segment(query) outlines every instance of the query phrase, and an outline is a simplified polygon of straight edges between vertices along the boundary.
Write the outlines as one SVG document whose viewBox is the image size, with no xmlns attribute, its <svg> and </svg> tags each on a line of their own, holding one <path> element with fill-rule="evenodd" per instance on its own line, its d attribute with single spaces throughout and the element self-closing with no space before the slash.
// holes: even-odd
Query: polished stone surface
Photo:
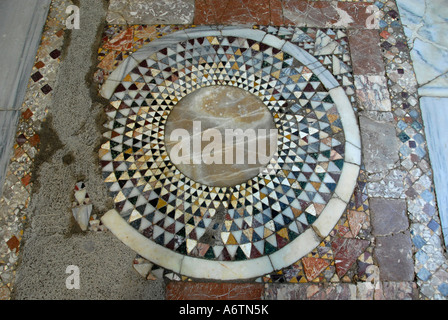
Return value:
<svg viewBox="0 0 448 320">
<path fill-rule="evenodd" d="M 0 192 L 1 196 L 6 169 L 11 156 L 10 151 L 13 144 L 12 140 L 15 133 L 19 115 L 17 111 L 21 108 L 28 84 L 29 78 L 39 44 L 42 31 L 50 4 L 50 0 L 20 0 L 16 1 L 0 1 L 0 53 L 2 57 L 0 61 L 0 68 L 2 72 L 0 79 Z"/>
<path fill-rule="evenodd" d="M 207 300 L 260 300 L 263 298 L 264 288 L 263 284 L 240 283 L 242 284 L 220 283 L 209 283 L 205 282 L 201 283 L 195 282 L 172 282 L 167 285 L 166 300 L 198 300 L 202 301 Z"/>
<path fill-rule="evenodd" d="M 51 0 L 19 0 L 17 1 L 1 1 L 0 6 L 0 51 L 2 58 L 0 61 L 0 68 L 2 71 L 2 77 L 0 77 L 0 110 L 16 110 L 20 108 L 23 100 L 28 83 L 30 74 L 34 61 L 45 21 Z"/>
<path fill-rule="evenodd" d="M 228 86 L 211 86 L 197 90 L 183 98 L 170 113 L 165 126 L 165 141 L 170 158 L 179 170 L 188 177 L 203 184 L 213 186 L 234 186 L 244 182 L 258 175 L 267 165 L 277 150 L 277 130 L 272 115 L 261 99 L 244 90 Z M 180 130 L 188 134 L 182 139 L 174 133 Z M 194 147 L 197 142 L 198 148 Z M 272 138 L 270 134 L 272 129 Z"/>
<path fill-rule="evenodd" d="M 420 86 L 419 93 L 424 96 L 429 96 L 448 97 L 448 80 L 447 76 L 448 68 L 448 42 L 446 36 L 448 29 L 447 25 L 448 19 L 448 9 L 444 0 L 419 1 L 417 0 L 397 0 L 397 5 L 401 13 L 405 33 L 408 39 L 417 79 Z"/>
<path fill-rule="evenodd" d="M 447 127 L 448 119 L 448 98 L 441 98 L 423 97 L 420 99 L 423 118 L 425 122 L 425 129 L 430 155 L 431 162 L 434 173 L 434 180 L 436 188 L 436 194 L 438 202 L 438 207 L 442 225 L 443 234 L 445 241 L 445 245 L 448 245 L 448 189 L 446 181 L 448 174 L 448 147 L 447 143 L 448 131 Z"/>
<path fill-rule="evenodd" d="M 382 112 L 391 111 L 391 102 L 389 97 L 389 93 L 387 89 L 387 80 L 384 76 L 376 75 L 371 75 L 367 76 L 361 75 L 355 75 L 355 84 L 357 96 L 362 110 L 377 112 Z"/>
<path fill-rule="evenodd" d="M 361 75 L 365 76 L 370 75 L 380 75 L 384 74 L 384 63 L 381 54 L 381 49 L 379 46 L 379 39 L 378 30 L 374 29 L 351 29 L 348 33 L 351 49 L 352 57 L 354 68 L 354 75 Z"/>
</svg>

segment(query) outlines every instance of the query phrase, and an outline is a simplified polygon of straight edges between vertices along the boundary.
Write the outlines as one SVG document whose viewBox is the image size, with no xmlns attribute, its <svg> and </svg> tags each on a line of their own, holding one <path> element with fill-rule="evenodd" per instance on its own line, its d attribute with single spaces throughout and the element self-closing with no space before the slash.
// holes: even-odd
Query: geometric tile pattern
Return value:
<svg viewBox="0 0 448 320">
<path fill-rule="evenodd" d="M 373 259 L 373 248 L 370 230 L 368 195 L 366 189 L 366 173 L 361 170 L 355 190 L 346 211 L 340 219 L 332 232 L 312 251 L 301 259 L 291 265 L 280 270 L 255 279 L 256 282 L 271 283 L 305 283 L 309 282 L 318 283 L 330 283 L 361 281 L 366 281 L 377 268 Z M 160 279 L 164 278 L 174 281 L 193 281 L 188 277 L 165 269 L 153 264 L 151 272 L 154 276 Z M 341 238 L 348 239 L 353 243 L 359 244 L 357 249 L 356 246 L 346 248 L 348 254 L 344 254 L 343 250 L 334 251 L 344 242 Z M 359 255 L 359 247 L 363 248 L 369 241 L 371 245 Z M 138 254 L 136 259 L 142 259 Z"/>
<path fill-rule="evenodd" d="M 354 96 L 354 88 L 351 62 L 348 47 L 348 39 L 345 29 L 323 28 L 311 28 L 287 26 L 280 27 L 270 26 L 254 26 L 253 29 L 259 29 L 296 45 L 314 56 L 332 73 L 335 78 L 343 87 L 352 104 L 355 108 L 356 100 Z M 176 31 L 192 27 L 188 25 L 156 25 L 144 26 L 146 25 L 125 26 L 111 25 L 106 28 L 102 38 L 103 44 L 98 53 L 99 64 L 98 69 L 95 74 L 95 80 L 100 84 L 104 82 L 112 71 L 132 53 L 154 40 Z"/>
<path fill-rule="evenodd" d="M 110 119 L 106 136 L 110 140 L 99 149 L 104 178 L 121 216 L 144 236 L 158 244 L 181 254 L 208 259 L 224 261 L 252 259 L 277 251 L 299 236 L 315 221 L 331 197 L 339 180 L 344 161 L 344 134 L 338 111 L 329 94 L 317 76 L 308 68 L 286 53 L 258 41 L 237 37 L 223 37 L 209 36 L 183 41 L 154 53 L 127 74 L 115 90 L 106 111 Z M 172 108 L 186 95 L 200 88 L 214 85 L 223 85 L 239 87 L 259 97 L 271 112 L 279 132 L 277 158 L 267 166 L 267 174 L 262 173 L 244 183 L 230 187 L 212 187 L 195 182 L 184 175 L 171 163 L 164 144 L 164 125 Z"/>
<path fill-rule="evenodd" d="M 296 45 L 312 55 L 324 66 L 330 71 L 335 78 L 343 87 L 352 104 L 355 105 L 356 101 L 354 94 L 354 83 L 352 71 L 351 60 L 348 44 L 348 38 L 345 29 L 323 28 L 311 28 L 287 26 L 280 27 L 268 26 L 259 26 L 260 29 L 268 33 L 290 42 Z"/>
<path fill-rule="evenodd" d="M 94 78 L 97 82 L 102 83 L 105 81 L 110 73 L 133 52 L 152 41 L 170 33 L 175 31 L 184 29 L 189 27 L 184 25 L 171 25 L 167 26 L 155 25 L 146 26 L 142 25 L 137 25 L 129 27 L 113 25 L 107 27 L 102 36 L 102 40 L 104 44 L 98 51 L 99 68 L 95 73 Z"/>
<path fill-rule="evenodd" d="M 331 233 L 313 250 L 308 254 L 293 264 L 276 272 L 260 277 L 257 281 L 268 283 L 295 283 L 318 282 L 351 282 L 357 279 L 362 281 L 366 280 L 367 273 L 367 268 L 374 264 L 372 257 L 372 248 L 367 248 L 364 252 L 363 250 L 370 242 L 370 230 L 368 197 L 366 191 L 366 177 L 365 172 L 361 170 L 355 190 L 346 210 Z M 349 247 L 345 250 L 346 254 L 339 248 L 345 242 L 349 243 Z"/>
</svg>

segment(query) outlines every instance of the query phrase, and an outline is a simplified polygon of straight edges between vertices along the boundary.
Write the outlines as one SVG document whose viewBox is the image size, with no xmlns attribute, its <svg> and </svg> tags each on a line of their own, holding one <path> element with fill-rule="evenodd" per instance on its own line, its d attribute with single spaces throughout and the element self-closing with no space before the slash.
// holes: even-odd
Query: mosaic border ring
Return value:
<svg viewBox="0 0 448 320">
<path fill-rule="evenodd" d="M 106 111 L 110 119 L 108 137 L 110 141 L 99 150 L 105 180 L 117 206 L 102 217 L 102 221 L 115 236 L 143 257 L 162 267 L 192 278 L 224 280 L 246 279 L 258 277 L 291 265 L 313 250 L 333 229 L 345 210 L 356 185 L 361 159 L 361 139 L 355 115 L 347 95 L 330 72 L 313 56 L 291 43 L 259 30 L 235 27 L 205 26 L 179 31 L 155 40 L 126 59 L 109 77 L 100 90 L 101 95 L 112 102 Z M 339 127 L 344 137 L 343 145 L 334 149 L 338 142 L 334 138 L 325 152 L 326 169 L 329 163 L 338 170 L 337 179 L 323 187 L 326 191 L 319 210 L 302 230 L 290 233 L 285 236 L 283 244 L 254 254 L 244 251 L 243 259 L 218 257 L 211 246 L 203 245 L 186 255 L 175 242 L 181 238 L 168 234 L 170 241 L 163 238 L 162 232 L 170 229 L 172 233 L 183 227 L 175 218 L 184 214 L 179 210 L 172 209 L 170 223 L 161 223 L 165 213 L 158 211 L 159 205 L 152 192 L 174 176 L 176 180 L 200 193 L 208 194 L 211 189 L 189 180 L 170 165 L 162 142 L 163 126 L 172 107 L 184 96 L 201 87 L 222 84 L 237 86 L 259 96 L 275 116 L 279 128 L 296 125 L 307 130 L 319 123 L 328 130 Z M 218 202 L 224 202 L 232 218 L 251 222 L 256 215 L 262 223 L 271 223 L 275 237 L 281 242 L 280 233 L 289 232 L 282 210 L 292 212 L 284 203 L 295 206 L 306 194 L 291 197 L 294 187 L 276 185 L 277 191 L 271 190 L 268 182 L 255 191 L 254 182 L 248 181 L 247 185 L 218 191 L 214 195 L 216 201 L 201 199 L 205 207 L 192 213 L 190 203 L 185 207 L 195 226 L 203 232 L 208 227 Z M 283 208 L 276 214 L 280 219 L 269 216 L 271 220 L 262 220 L 270 214 L 247 212 L 244 206 L 232 201 L 232 194 L 238 194 L 241 200 L 251 192 L 267 192 L 266 188 L 276 197 L 288 199 L 283 202 L 279 200 L 272 205 Z M 306 164 L 311 153 L 315 156 L 315 162 L 321 161 L 319 139 L 329 135 L 316 129 L 316 152 L 307 140 L 297 149 L 296 159 Z M 146 164 L 131 162 L 143 148 L 140 140 L 130 138 L 142 135 L 142 130 L 148 130 L 146 145 L 159 140 L 159 149 L 144 149 L 151 156 Z M 241 238 L 228 248 L 254 248 L 265 240 L 242 241 L 242 231 L 230 219 L 223 229 L 229 237 L 233 227 Z M 309 87 L 319 91 L 313 104 L 291 106 L 287 101 L 300 100 L 298 93 Z M 154 178 L 142 177 L 141 165 L 159 170 L 155 162 L 169 168 Z M 144 232 L 139 220 L 146 214 L 151 215 L 152 225 L 150 234 Z M 174 205 L 176 192 L 173 187 L 165 190 L 164 204 L 170 201 Z M 313 121 L 309 122 L 299 112 L 313 112 Z M 333 162 L 338 149 L 343 158 L 338 160 L 339 170 Z M 151 94 L 153 105 L 140 109 Z M 330 119 L 337 119 L 334 124 L 324 116 L 326 111 L 332 112 Z M 283 149 L 291 143 L 283 133 Z M 282 172 L 286 175 L 293 171 L 290 166 Z M 195 244 L 200 236 L 196 235 L 189 240 Z M 302 97 L 312 99 L 313 91 Z M 328 175 L 322 168 L 320 179 Z M 238 192 L 246 187 L 252 191 Z M 248 207 L 255 208 L 254 203 L 249 203 Z M 148 183 L 139 183 L 144 178 Z M 327 120 L 319 122 L 321 116 Z M 214 258 L 206 257 L 209 252 Z M 161 234 L 158 239 L 154 233 Z M 152 200 L 153 206 L 147 205 Z M 156 118 L 156 123 L 150 124 Z"/>
</svg>

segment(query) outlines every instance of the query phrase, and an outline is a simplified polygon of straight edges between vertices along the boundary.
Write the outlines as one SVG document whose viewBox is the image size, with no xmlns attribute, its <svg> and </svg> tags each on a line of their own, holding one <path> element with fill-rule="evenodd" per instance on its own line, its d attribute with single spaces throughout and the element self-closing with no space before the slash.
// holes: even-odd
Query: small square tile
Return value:
<svg viewBox="0 0 448 320">
<path fill-rule="evenodd" d="M 43 78 L 42 74 L 38 71 L 31 76 L 31 77 L 34 82 L 36 82 Z"/>
<path fill-rule="evenodd" d="M 60 50 L 56 49 L 54 50 L 49 54 L 51 58 L 56 59 L 59 57 L 60 57 L 61 53 Z"/>
<path fill-rule="evenodd" d="M 15 250 L 17 252 L 20 245 L 20 241 L 18 240 L 16 236 L 14 236 L 10 238 L 6 243 L 11 251 Z"/>
<path fill-rule="evenodd" d="M 41 90 L 44 94 L 48 94 L 49 93 L 53 90 L 49 84 L 47 84 L 41 88 Z"/>
</svg>

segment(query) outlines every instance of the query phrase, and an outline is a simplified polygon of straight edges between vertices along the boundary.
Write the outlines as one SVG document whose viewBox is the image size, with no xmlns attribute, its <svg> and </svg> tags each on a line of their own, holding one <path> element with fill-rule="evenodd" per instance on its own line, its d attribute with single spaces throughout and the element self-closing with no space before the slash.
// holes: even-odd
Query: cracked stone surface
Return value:
<svg viewBox="0 0 448 320">
<path fill-rule="evenodd" d="M 373 198 L 369 201 L 371 213 L 371 221 L 373 229 L 372 233 L 376 236 L 384 236 L 407 230 L 409 227 L 409 222 L 406 213 L 406 201 L 399 199 L 393 199 Z"/>
<path fill-rule="evenodd" d="M 380 112 L 387 112 L 391 111 L 391 102 L 389 97 L 389 93 L 387 89 L 387 80 L 384 76 L 374 75 L 365 76 L 363 75 L 355 75 L 355 84 L 357 96 L 360 103 L 361 108 L 367 111 Z"/>
<path fill-rule="evenodd" d="M 411 49 L 411 56 L 413 60 L 416 75 L 420 88 L 419 93 L 423 95 L 436 96 L 448 96 L 448 41 L 446 36 L 447 28 L 447 24 L 448 8 L 445 1 L 441 0 L 430 1 L 406 0 L 397 0 L 397 5 L 403 16 L 402 22 L 404 27 L 404 31 L 408 39 L 408 43 Z"/>
<path fill-rule="evenodd" d="M 378 262 L 380 267 L 382 280 L 391 281 L 414 281 L 414 264 L 412 256 L 412 244 L 409 232 L 400 233 L 390 236 L 376 238 L 377 245 L 374 251 L 374 255 Z"/>
<path fill-rule="evenodd" d="M 398 147 L 394 125 L 387 123 L 381 123 L 367 118 L 362 115 L 359 119 L 360 123 L 362 140 L 363 152 L 365 166 L 367 171 L 371 173 L 381 172 L 389 170 L 395 167 L 396 162 L 399 160 L 397 151 Z"/>
<path fill-rule="evenodd" d="M 301 286 L 291 286 L 280 284 L 270 286 L 265 292 L 264 300 L 268 300 L 274 299 L 281 300 L 321 300 L 324 298 L 330 300 L 356 300 L 356 285 L 347 283 L 342 283 L 340 284 L 305 284 Z"/>
<path fill-rule="evenodd" d="M 201 24 L 254 24 L 279 25 L 283 25 L 282 8 L 282 3 L 278 0 L 263 0 L 255 2 L 251 1 L 231 0 L 221 1 L 223 0 L 197 0 L 195 3 L 195 17 L 194 24 Z"/>
<path fill-rule="evenodd" d="M 383 296 L 385 300 L 414 300 L 418 299 L 418 292 L 416 284 L 412 282 L 382 282 L 382 290 Z"/>
<path fill-rule="evenodd" d="M 288 0 L 282 2 L 283 6 L 283 15 L 287 24 L 304 24 L 309 27 L 327 27 L 331 25 L 344 28 L 365 28 L 371 14 L 365 9 L 372 4 L 370 3 L 359 3 L 337 2 L 326 2 L 320 1 L 312 2 L 302 1 Z M 322 19 L 323 15 L 326 19 Z"/>
</svg>

